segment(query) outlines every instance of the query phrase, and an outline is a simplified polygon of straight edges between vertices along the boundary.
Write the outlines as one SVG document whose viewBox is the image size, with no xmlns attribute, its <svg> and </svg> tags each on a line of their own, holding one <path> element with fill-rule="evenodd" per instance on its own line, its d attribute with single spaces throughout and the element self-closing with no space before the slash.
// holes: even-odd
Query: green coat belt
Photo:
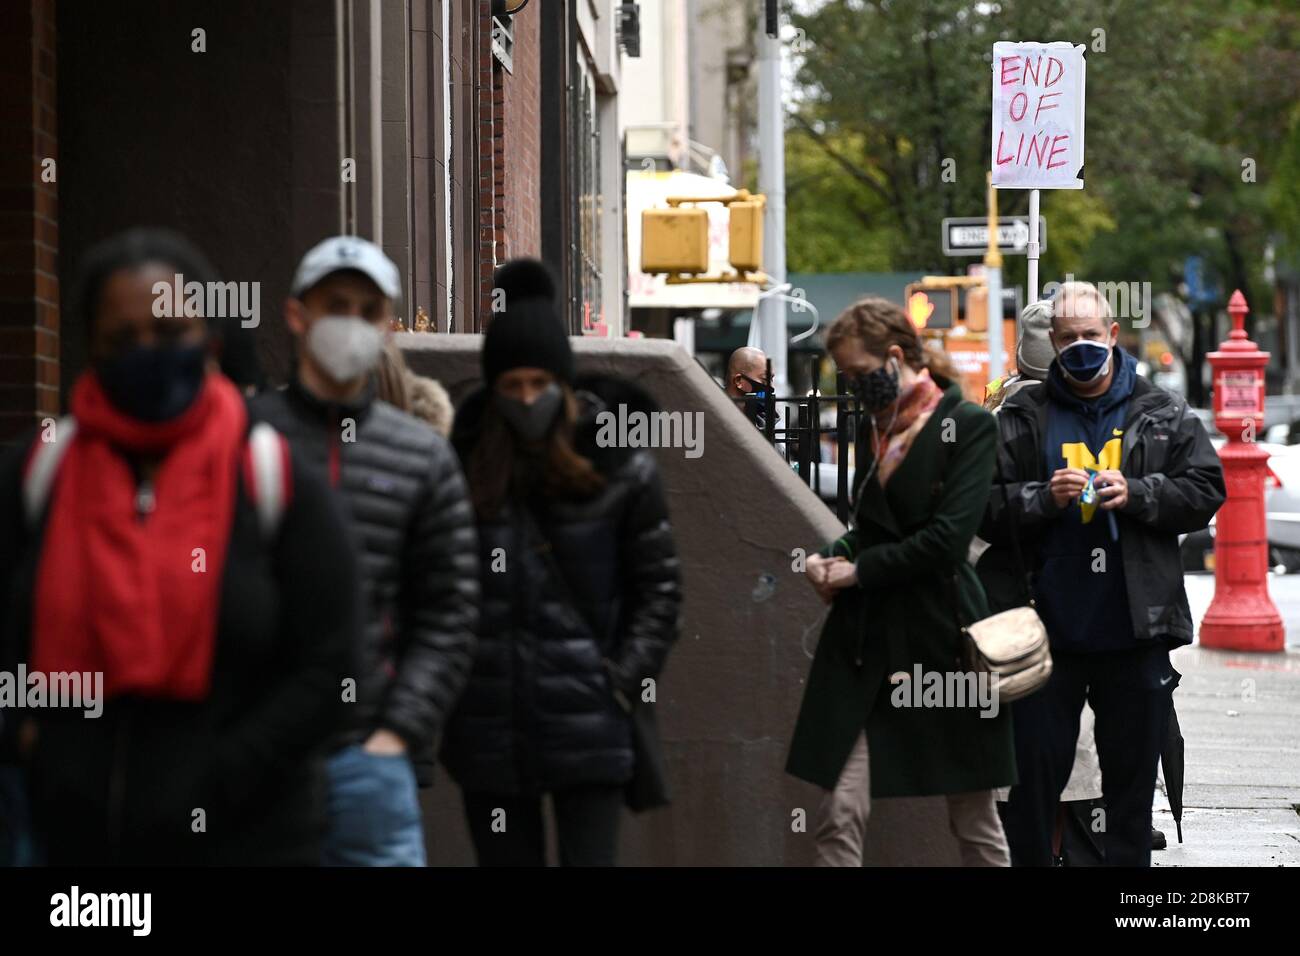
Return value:
<svg viewBox="0 0 1300 956">
<path fill-rule="evenodd" d="M 821 634 L 792 739 L 786 772 L 832 790 L 860 733 L 867 732 L 872 797 L 922 796 L 988 789 L 1013 784 L 1016 778 L 1010 709 L 991 706 L 988 694 L 978 692 L 963 661 L 963 640 L 953 599 L 961 602 L 963 619 L 973 622 L 989 614 L 982 586 L 965 557 L 985 508 L 994 475 L 997 433 L 993 416 L 962 398 L 959 386 L 951 384 L 883 490 L 874 475 L 860 486 L 852 530 L 822 550 L 855 559 L 859 584 L 838 593 Z M 859 456 L 858 470 L 866 474 L 872 462 Z M 923 692 L 941 686 L 948 690 L 943 696 Z M 908 679 L 890 681 L 901 671 Z"/>
</svg>

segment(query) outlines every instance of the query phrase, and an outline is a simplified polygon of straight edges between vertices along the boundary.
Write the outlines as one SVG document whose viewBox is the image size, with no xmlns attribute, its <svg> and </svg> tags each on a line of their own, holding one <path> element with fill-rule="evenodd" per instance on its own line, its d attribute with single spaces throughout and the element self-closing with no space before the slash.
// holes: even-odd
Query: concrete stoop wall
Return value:
<svg viewBox="0 0 1300 956">
<path fill-rule="evenodd" d="M 821 790 L 784 774 L 784 762 L 808 667 L 826 609 L 793 566 L 793 548 L 812 551 L 843 531 L 832 512 L 800 481 L 706 373 L 682 348 L 670 340 L 572 339 L 580 373 L 609 373 L 632 380 L 652 394 L 665 411 L 702 413 L 702 455 L 689 459 L 682 448 L 656 449 L 683 569 L 685 599 L 681 635 L 658 684 L 656 704 L 674 798 L 671 808 L 626 817 L 621 862 L 628 865 L 809 865 Z M 877 801 L 868 836 L 868 864 L 953 864 L 958 860 L 942 798 Z M 407 363 L 416 372 L 440 380 L 458 404 L 479 382 L 480 335 L 398 334 Z M 423 796 L 431 865 L 462 865 L 474 863 L 458 790 L 440 768 L 438 783 Z M 805 832 L 795 832 L 796 810 L 805 810 Z"/>
</svg>

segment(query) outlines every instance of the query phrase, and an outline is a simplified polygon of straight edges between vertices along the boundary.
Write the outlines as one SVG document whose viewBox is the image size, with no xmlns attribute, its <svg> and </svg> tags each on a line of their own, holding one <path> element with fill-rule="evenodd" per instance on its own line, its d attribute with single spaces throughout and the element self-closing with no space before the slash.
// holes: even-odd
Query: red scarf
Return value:
<svg viewBox="0 0 1300 956">
<path fill-rule="evenodd" d="M 44 673 L 76 671 L 104 672 L 104 697 L 129 694 L 184 700 L 204 699 L 210 687 L 222 579 L 235 506 L 238 470 L 246 432 L 247 410 L 236 388 L 224 377 L 210 372 L 192 406 L 173 420 L 153 424 L 127 416 L 110 405 L 93 371 L 78 380 L 70 401 L 78 430 L 61 461 L 51 494 L 33 604 L 33 669 Z M 141 519 L 136 512 L 137 485 L 126 453 L 159 457 L 153 480 L 155 509 Z"/>
</svg>

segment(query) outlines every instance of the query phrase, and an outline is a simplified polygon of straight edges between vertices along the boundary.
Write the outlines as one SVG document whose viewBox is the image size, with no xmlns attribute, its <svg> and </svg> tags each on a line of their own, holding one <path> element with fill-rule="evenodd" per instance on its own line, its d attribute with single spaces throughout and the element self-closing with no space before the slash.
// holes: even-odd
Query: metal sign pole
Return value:
<svg viewBox="0 0 1300 956">
<path fill-rule="evenodd" d="M 1032 303 L 1039 299 L 1039 224 L 1040 190 L 1032 189 L 1030 193 L 1029 226 L 1030 231 L 1027 252 L 1028 265 L 1027 288 L 1028 302 Z"/>
<path fill-rule="evenodd" d="M 988 243 L 984 259 L 987 300 L 988 382 L 1000 381 L 1003 376 L 1003 338 L 1002 271 L 1003 261 L 998 242 L 998 221 L 996 189 L 992 185 L 990 172 L 986 179 L 988 228 Z"/>
<path fill-rule="evenodd" d="M 757 38 L 759 56 L 759 177 L 762 192 L 766 195 L 764 233 L 764 261 L 772 286 L 778 287 L 786 283 L 786 240 L 784 114 L 782 99 L 782 43 L 761 29 Z M 774 367 L 774 385 L 780 395 L 788 395 L 788 329 L 785 301 L 778 295 L 760 301 L 753 314 L 760 324 L 760 347 L 772 358 Z"/>
</svg>

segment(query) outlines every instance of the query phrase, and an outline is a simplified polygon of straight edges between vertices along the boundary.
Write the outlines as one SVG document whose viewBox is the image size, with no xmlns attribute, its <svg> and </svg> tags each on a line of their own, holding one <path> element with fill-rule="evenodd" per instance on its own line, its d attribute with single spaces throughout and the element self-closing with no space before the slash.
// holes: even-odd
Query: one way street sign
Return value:
<svg viewBox="0 0 1300 956">
<path fill-rule="evenodd" d="M 986 250 L 988 239 L 987 219 L 980 217 L 943 219 L 943 253 L 949 257 L 983 255 Z M 999 217 L 997 238 L 999 249 L 1004 253 L 1022 255 L 1026 253 L 1029 239 L 1029 223 L 1028 216 Z M 1040 255 L 1046 248 L 1046 220 L 1040 215 L 1039 222 Z"/>
</svg>

